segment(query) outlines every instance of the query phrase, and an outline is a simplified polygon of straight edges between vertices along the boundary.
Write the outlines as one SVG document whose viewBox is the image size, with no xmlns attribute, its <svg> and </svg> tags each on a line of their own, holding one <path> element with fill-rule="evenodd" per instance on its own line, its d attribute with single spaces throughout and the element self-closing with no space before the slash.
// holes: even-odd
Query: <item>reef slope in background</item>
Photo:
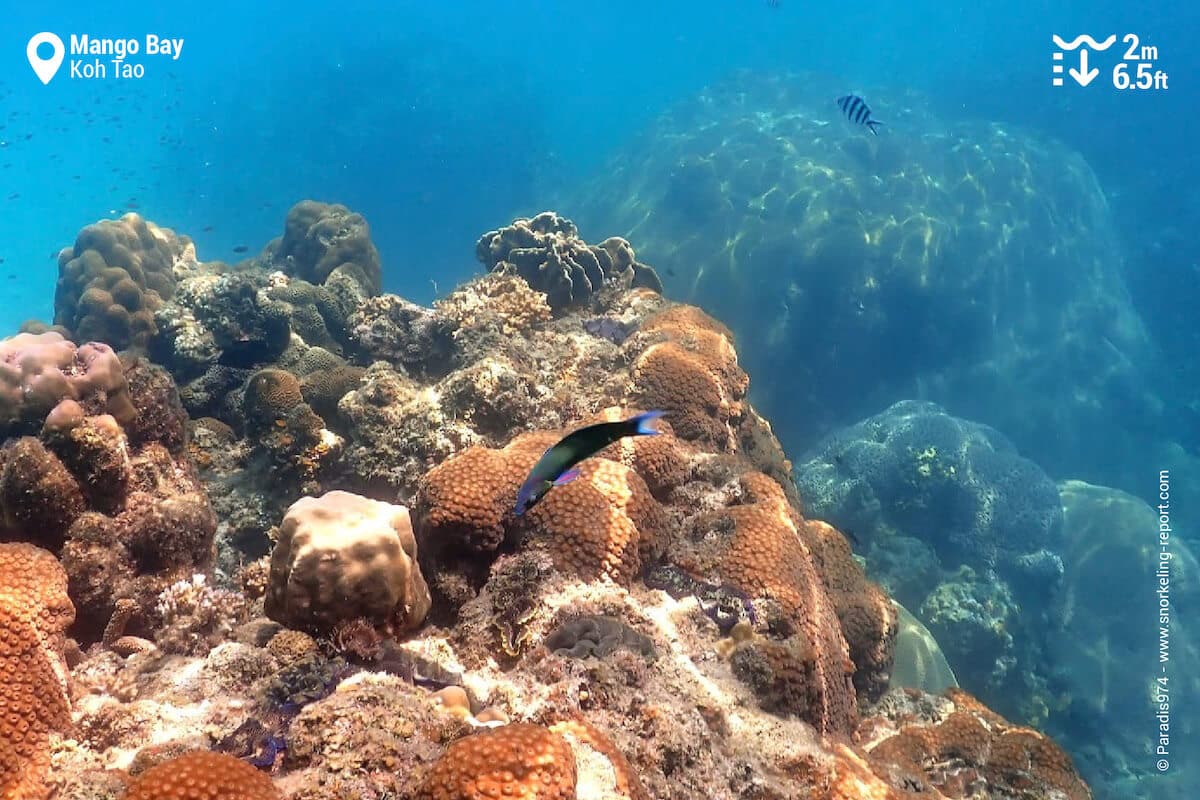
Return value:
<svg viewBox="0 0 1200 800">
<path fill-rule="evenodd" d="M 364 220 L 343 207 L 304 202 L 290 212 L 283 237 L 240 266 L 199 262 L 189 240 L 133 215 L 89 227 L 65 257 L 57 331 L 34 325 L 2 376 L 20 390 L 0 429 L 3 536 L 0 565 L 39 580 L 2 584 L 0 655 L 37 665 L 58 680 L 6 685 L 14 701 L 0 749 L 0 796 L 6 800 L 197 796 L 451 800 L 500 796 L 535 798 L 742 798 L 1091 797 L 1065 754 L 1040 732 L 1008 722 L 954 687 L 941 696 L 888 686 L 891 673 L 920 674 L 921 665 L 896 665 L 898 612 L 882 589 L 867 580 L 840 531 L 805 517 L 781 446 L 745 397 L 749 386 L 728 328 L 693 307 L 671 303 L 651 288 L 657 280 L 622 239 L 589 246 L 559 217 L 524 220 L 485 237 L 494 273 L 457 289 L 431 309 L 378 293 L 378 261 Z M 583 474 L 519 519 L 511 511 L 526 470 L 567 427 L 651 408 L 667 410 L 662 435 L 617 443 L 584 464 Z M 62 347 L 84 324 L 129 346 L 118 364 L 108 348 Z M 47 376 L 92 374 L 104 380 L 52 382 L 56 391 L 24 392 Z M 71 498 L 60 515 L 50 514 L 56 497 Z"/>
<path fill-rule="evenodd" d="M 1060 143 L 996 124 L 941 119 L 919 95 L 888 92 L 887 126 L 879 137 L 848 129 L 829 99 L 839 94 L 822 75 L 773 76 L 743 72 L 670 109 L 612 160 L 599 177 L 563 201 L 584 230 L 611 231 L 635 241 L 642 257 L 663 272 L 669 295 L 696 303 L 731 327 L 757 386 L 755 399 L 790 451 L 799 452 L 836 427 L 856 422 L 904 398 L 932 400 L 957 415 L 995 426 L 1051 473 L 1134 490 L 1186 455 L 1173 444 L 1187 397 L 1172 397 L 1155 374 L 1157 356 L 1125 285 L 1116 229 L 1101 187 L 1084 158 Z"/>
</svg>

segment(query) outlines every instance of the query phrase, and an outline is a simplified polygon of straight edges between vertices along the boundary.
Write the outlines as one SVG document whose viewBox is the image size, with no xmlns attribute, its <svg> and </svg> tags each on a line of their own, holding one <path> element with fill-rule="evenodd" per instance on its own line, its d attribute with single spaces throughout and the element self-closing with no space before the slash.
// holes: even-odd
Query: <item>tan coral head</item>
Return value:
<svg viewBox="0 0 1200 800">
<path fill-rule="evenodd" d="M 392 633 L 419 628 L 431 606 L 430 592 L 417 562 L 417 546 L 407 508 L 337 490 L 318 497 L 303 497 L 289 508 L 280 527 L 278 541 L 272 555 L 265 610 L 270 617 L 290 627 L 321 633 L 329 633 L 338 623 L 362 617 Z"/>
</svg>

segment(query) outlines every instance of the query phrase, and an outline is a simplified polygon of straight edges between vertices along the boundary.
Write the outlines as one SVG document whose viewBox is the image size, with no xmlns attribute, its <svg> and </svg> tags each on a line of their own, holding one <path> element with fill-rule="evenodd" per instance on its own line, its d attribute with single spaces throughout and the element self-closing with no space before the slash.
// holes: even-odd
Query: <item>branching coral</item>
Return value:
<svg viewBox="0 0 1200 800">
<path fill-rule="evenodd" d="M 209 585 L 204 575 L 194 575 L 191 580 L 182 580 L 167 587 L 159 596 L 156 609 L 163 625 L 157 632 L 155 641 L 164 652 L 202 655 L 228 638 L 231 631 L 247 617 L 247 604 L 241 594 Z"/>
</svg>

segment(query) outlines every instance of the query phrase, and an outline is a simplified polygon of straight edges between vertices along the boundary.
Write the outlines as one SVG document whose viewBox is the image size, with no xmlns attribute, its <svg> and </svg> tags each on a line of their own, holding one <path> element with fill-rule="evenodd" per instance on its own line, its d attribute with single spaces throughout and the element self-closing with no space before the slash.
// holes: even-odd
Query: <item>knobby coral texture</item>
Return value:
<svg viewBox="0 0 1200 800">
<path fill-rule="evenodd" d="M 83 341 L 103 341 L 120 350 L 130 348 L 145 349 L 156 332 L 155 314 L 175 293 L 178 273 L 182 274 L 195 264 L 195 250 L 191 240 L 152 223 L 132 212 L 114 220 L 104 220 L 82 229 L 73 247 L 65 248 L 59 255 L 59 276 L 55 297 L 55 324 L 63 326 L 69 335 Z"/>
<path fill-rule="evenodd" d="M 364 220 L 344 207 L 304 202 L 290 212 L 283 237 L 237 267 L 196 262 L 157 308 L 150 347 L 114 362 L 105 381 L 56 360 L 5 360 L 13 387 L 53 379 L 34 406 L 10 392 L 0 460 L 0 533 L 19 544 L 0 545 L 0 666 L 19 665 L 26 679 L 5 685 L 0 723 L 22 734 L 0 742 L 2 800 L 41 800 L 52 791 L 73 799 L 372 800 L 684 800 L 688 798 L 904 798 L 1088 796 L 1064 754 L 1042 735 L 1007 722 L 966 695 L 887 691 L 897 632 L 897 608 L 865 577 L 838 529 L 806 517 L 780 443 L 746 398 L 750 386 L 729 329 L 702 311 L 664 299 L 624 239 L 587 246 L 564 218 L 547 213 L 485 235 L 479 250 L 491 272 L 457 288 L 429 309 L 379 292 L 380 266 Z M 648 409 L 665 411 L 656 435 L 623 438 L 580 463 L 580 475 L 517 516 L 517 490 L 545 450 L 578 425 L 624 419 Z M 76 359 L 58 331 L 0 344 L 0 352 L 24 352 L 43 341 Z"/>
<path fill-rule="evenodd" d="M 136 599 L 138 611 L 130 618 L 130 633 L 150 631 L 156 623 L 155 600 L 164 587 L 204 569 L 211 561 L 216 520 L 205 492 L 184 450 L 184 413 L 167 372 L 136 358 L 124 363 L 104 344 L 75 345 L 53 332 L 38 335 L 22 334 L 0 343 L 0 352 L 15 354 L 4 368 L 13 381 L 0 448 L 0 538 L 34 543 L 61 557 L 79 613 L 74 633 L 83 643 L 98 640 L 121 599 Z"/>
</svg>

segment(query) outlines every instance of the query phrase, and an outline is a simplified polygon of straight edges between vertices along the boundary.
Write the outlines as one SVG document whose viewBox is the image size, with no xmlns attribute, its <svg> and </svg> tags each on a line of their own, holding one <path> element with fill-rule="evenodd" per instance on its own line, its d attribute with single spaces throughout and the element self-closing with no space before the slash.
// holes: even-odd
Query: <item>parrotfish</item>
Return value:
<svg viewBox="0 0 1200 800">
<path fill-rule="evenodd" d="M 547 450 L 535 465 L 518 493 L 515 512 L 519 517 L 539 502 L 551 488 L 567 484 L 579 476 L 580 472 L 576 465 L 618 440 L 627 436 L 654 435 L 660 432 L 652 427 L 653 420 L 663 416 L 663 411 L 650 411 L 622 421 L 593 424 L 573 431 Z"/>
</svg>

